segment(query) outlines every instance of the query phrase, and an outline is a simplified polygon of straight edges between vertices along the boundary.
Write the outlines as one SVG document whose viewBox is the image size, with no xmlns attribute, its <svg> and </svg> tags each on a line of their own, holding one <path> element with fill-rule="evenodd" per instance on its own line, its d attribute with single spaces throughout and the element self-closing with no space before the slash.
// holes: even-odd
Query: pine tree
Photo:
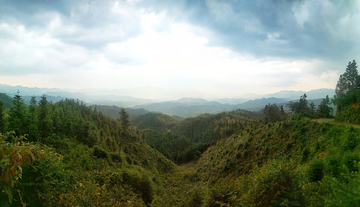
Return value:
<svg viewBox="0 0 360 207">
<path fill-rule="evenodd" d="M 28 140 L 31 141 L 36 141 L 39 135 L 38 126 L 38 120 L 37 113 L 36 108 L 37 110 L 37 104 L 36 97 L 34 96 L 32 96 L 30 102 L 28 113 L 29 115 L 29 135 Z"/>
<path fill-rule="evenodd" d="M 52 124 L 49 113 L 49 103 L 46 99 L 46 97 L 44 94 L 41 98 L 40 102 L 39 100 L 38 113 L 38 127 L 40 134 L 42 138 L 46 138 L 47 136 L 51 134 L 52 130 L 51 131 L 52 125 Z"/>
<path fill-rule="evenodd" d="M 129 115 L 124 108 L 122 108 L 119 113 L 120 113 L 120 118 L 121 124 L 124 130 L 127 130 L 130 125 L 129 116 Z"/>
<path fill-rule="evenodd" d="M 356 63 L 354 59 L 352 63 L 350 61 L 349 63 L 344 74 L 340 76 L 340 77 L 337 83 L 335 91 L 336 95 L 337 98 L 341 98 L 344 95 L 355 89 L 359 89 L 359 76 Z"/>
<path fill-rule="evenodd" d="M 339 111 L 344 107 L 357 101 L 357 92 L 359 91 L 360 87 L 360 77 L 358 73 L 357 66 L 355 60 L 352 61 L 354 62 L 349 62 L 349 63 L 344 74 L 340 76 L 336 86 L 334 99 L 333 101 L 336 106 L 337 104 L 337 107 Z"/>
<path fill-rule="evenodd" d="M 27 122 L 26 109 L 24 105 L 24 102 L 21 96 L 19 91 L 16 92 L 18 93 L 14 96 L 13 101 L 13 106 L 9 108 L 9 130 L 11 131 L 15 131 L 16 135 L 19 136 L 26 134 L 27 134 Z"/>
</svg>

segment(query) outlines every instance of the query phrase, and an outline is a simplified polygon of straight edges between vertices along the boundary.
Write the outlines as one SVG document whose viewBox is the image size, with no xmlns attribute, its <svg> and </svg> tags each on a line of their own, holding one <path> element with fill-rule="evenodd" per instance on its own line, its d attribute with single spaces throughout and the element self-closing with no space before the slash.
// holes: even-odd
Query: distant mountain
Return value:
<svg viewBox="0 0 360 207">
<path fill-rule="evenodd" d="M 150 103 L 154 101 L 146 99 L 136 98 L 129 96 L 122 96 L 110 94 L 103 94 L 91 95 L 79 92 L 70 92 L 66 90 L 55 88 L 34 88 L 19 86 L 11 86 L 3 84 L 0 84 L 0 93 L 5 93 L 11 96 L 15 95 L 19 89 L 21 95 L 29 100 L 34 95 L 38 97 L 43 96 L 41 95 L 46 94 L 49 102 L 50 101 L 56 102 L 64 98 L 73 99 L 83 101 L 87 103 L 87 105 L 99 104 L 104 105 L 115 105 L 123 107 L 128 107 L 141 104 Z"/>
<path fill-rule="evenodd" d="M 314 89 L 316 90 L 306 91 L 300 91 L 286 90 L 282 91 L 272 94 L 265 95 L 264 98 L 274 97 L 277 98 L 285 98 L 291 100 L 295 100 L 300 98 L 300 96 L 304 95 L 306 92 L 308 99 L 312 99 L 325 98 L 327 94 L 329 97 L 333 97 L 335 93 L 335 90 L 333 89 Z"/>
<path fill-rule="evenodd" d="M 206 99 L 196 98 L 189 98 L 185 97 L 177 100 L 173 100 L 169 102 L 184 103 L 186 103 L 194 105 L 195 104 L 206 104 L 210 101 L 204 100 Z"/>
<path fill-rule="evenodd" d="M 153 103 L 149 104 L 139 105 L 132 107 L 135 109 L 143 108 L 155 112 L 159 112 L 167 114 L 172 116 L 189 117 L 194 117 L 200 114 L 207 113 L 218 113 L 224 111 L 231 110 L 233 109 L 232 105 L 227 104 L 223 104 L 213 101 L 207 101 L 203 99 L 195 98 L 182 98 L 182 99 L 170 101 Z"/>
<path fill-rule="evenodd" d="M 19 86 L 11 86 L 3 84 L 0 84 L 0 91 L 1 93 L 5 93 L 11 95 L 15 95 L 19 89 L 20 95 L 25 96 L 30 96 L 34 95 L 36 96 L 40 96 L 50 91 L 55 92 L 59 92 L 63 91 L 63 90 L 55 88 L 42 88 L 32 87 L 34 88 Z"/>
<path fill-rule="evenodd" d="M 97 105 L 93 105 L 91 106 L 94 110 L 96 108 L 97 110 L 102 112 L 103 114 L 113 118 L 115 119 L 119 119 L 120 117 L 119 113 L 121 109 L 121 107 L 115 106 Z M 145 109 L 142 108 L 138 109 L 125 108 L 125 109 L 129 115 L 129 118 L 131 122 L 135 118 L 148 113 L 149 111 Z"/>
<path fill-rule="evenodd" d="M 258 111 L 264 108 L 268 104 L 277 103 L 281 103 L 290 100 L 288 99 L 266 98 L 251 100 L 241 104 L 232 105 L 230 104 L 222 104 L 218 102 L 214 101 L 207 101 L 203 99 L 184 98 L 178 100 L 162 102 L 140 105 L 133 107 L 134 109 L 138 109 L 143 108 L 150 111 L 164 113 L 173 116 L 178 116 L 186 118 L 187 117 L 194 117 L 201 114 L 206 113 L 212 113 L 210 114 L 218 113 L 226 111 L 230 111 L 238 109 L 242 109 L 252 111 Z"/>
<path fill-rule="evenodd" d="M 218 102 L 222 104 L 229 104 L 234 105 L 243 103 L 250 100 L 251 99 L 243 98 L 218 98 L 214 99 L 210 99 L 210 101 L 214 101 Z"/>
<path fill-rule="evenodd" d="M 272 97 L 270 98 L 264 98 L 252 100 L 245 102 L 246 103 L 236 105 L 237 108 L 252 111 L 258 111 L 262 109 L 268 104 L 277 104 L 287 102 L 291 99 L 277 98 Z"/>
</svg>

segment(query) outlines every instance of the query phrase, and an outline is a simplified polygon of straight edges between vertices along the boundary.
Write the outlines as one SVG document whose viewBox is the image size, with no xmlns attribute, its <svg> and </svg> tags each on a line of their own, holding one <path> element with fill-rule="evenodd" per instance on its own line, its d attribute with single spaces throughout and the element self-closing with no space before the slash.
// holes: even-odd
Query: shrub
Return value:
<svg viewBox="0 0 360 207">
<path fill-rule="evenodd" d="M 350 133 L 347 137 L 344 144 L 343 143 L 343 147 L 344 151 L 349 150 L 353 150 L 358 144 L 358 142 L 354 133 Z"/>
<path fill-rule="evenodd" d="M 301 157 L 302 158 L 302 162 L 306 162 L 310 154 L 310 150 L 308 146 L 307 146 L 303 149 Z"/>
<path fill-rule="evenodd" d="M 343 158 L 343 162 L 346 167 L 347 167 L 350 172 L 356 172 L 358 171 L 358 167 L 357 162 L 360 160 L 359 157 L 354 154 L 353 154 L 349 152 L 348 152 L 344 154 Z"/>
<path fill-rule="evenodd" d="M 134 169 L 124 169 L 123 172 L 123 183 L 131 186 L 134 191 L 136 194 L 140 194 L 144 202 L 148 204 L 152 201 L 153 197 L 153 189 L 151 183 L 149 179 L 146 175 L 142 174 L 138 171 Z"/>
<path fill-rule="evenodd" d="M 116 162 L 120 162 L 121 163 L 123 161 L 121 156 L 119 155 L 121 154 L 115 153 L 110 153 L 110 158 L 111 156 L 112 161 Z"/>
<path fill-rule="evenodd" d="M 109 155 L 107 151 L 97 145 L 94 146 L 93 155 L 98 158 L 107 159 L 107 160 L 109 159 Z"/>
<path fill-rule="evenodd" d="M 317 159 L 310 163 L 310 165 L 308 171 L 308 179 L 312 182 L 316 182 L 322 180 L 324 176 L 325 166 L 322 160 Z"/>
<path fill-rule="evenodd" d="M 126 156 L 126 160 L 128 163 L 129 164 L 133 164 L 133 161 L 130 156 Z"/>
<path fill-rule="evenodd" d="M 210 188 L 210 197 L 209 197 L 207 202 L 207 206 L 211 207 L 224 206 L 235 206 L 236 202 L 236 197 L 233 195 L 237 195 L 237 191 L 236 187 L 232 181 L 228 180 L 224 181 L 216 182 L 212 188 Z"/>
<path fill-rule="evenodd" d="M 340 175 L 341 165 L 341 159 L 339 159 L 339 157 L 332 155 L 334 156 L 332 156 L 328 159 L 329 173 L 330 175 L 334 177 L 338 177 Z"/>
</svg>

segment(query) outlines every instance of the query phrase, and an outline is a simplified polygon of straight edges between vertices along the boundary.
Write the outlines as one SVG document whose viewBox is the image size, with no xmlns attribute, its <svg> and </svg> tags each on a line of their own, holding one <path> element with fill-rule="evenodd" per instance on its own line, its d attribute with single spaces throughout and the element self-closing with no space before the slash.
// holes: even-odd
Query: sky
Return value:
<svg viewBox="0 0 360 207">
<path fill-rule="evenodd" d="M 74 90 L 99 89 L 117 91 L 118 95 L 129 95 L 134 97 L 154 99 L 171 99 L 185 97 L 215 98 L 220 97 L 241 97 L 245 94 L 267 94 L 285 90 L 300 90 L 307 91 L 320 88 L 334 88 L 340 75 L 344 73 L 349 61 L 360 59 L 360 1 L 296 0 L 292 1 L 282 0 L 178 0 L 174 1 L 154 0 L 64 0 L 60 1 L 42 0 L 0 0 L 0 84 L 17 85 L 32 87 L 69 89 Z"/>
</svg>

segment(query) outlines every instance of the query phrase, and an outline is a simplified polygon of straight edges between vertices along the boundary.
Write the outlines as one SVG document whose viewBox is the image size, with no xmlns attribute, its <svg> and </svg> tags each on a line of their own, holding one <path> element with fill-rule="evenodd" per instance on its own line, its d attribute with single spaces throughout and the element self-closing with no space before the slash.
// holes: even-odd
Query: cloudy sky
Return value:
<svg viewBox="0 0 360 207">
<path fill-rule="evenodd" d="M 272 0 L 178 0 L 174 1 L 156 0 L 65 0 L 61 1 L 41 0 L 0 0 L 0 84 L 36 87 L 83 89 L 95 88 L 106 89 L 116 89 L 124 95 L 149 98 L 214 97 L 239 97 L 247 93 L 265 94 L 285 90 L 302 90 L 306 91 L 319 88 L 334 88 L 339 77 L 345 70 L 347 64 L 351 59 L 360 60 L 360 1 L 298 0 L 300 1 Z"/>
</svg>

